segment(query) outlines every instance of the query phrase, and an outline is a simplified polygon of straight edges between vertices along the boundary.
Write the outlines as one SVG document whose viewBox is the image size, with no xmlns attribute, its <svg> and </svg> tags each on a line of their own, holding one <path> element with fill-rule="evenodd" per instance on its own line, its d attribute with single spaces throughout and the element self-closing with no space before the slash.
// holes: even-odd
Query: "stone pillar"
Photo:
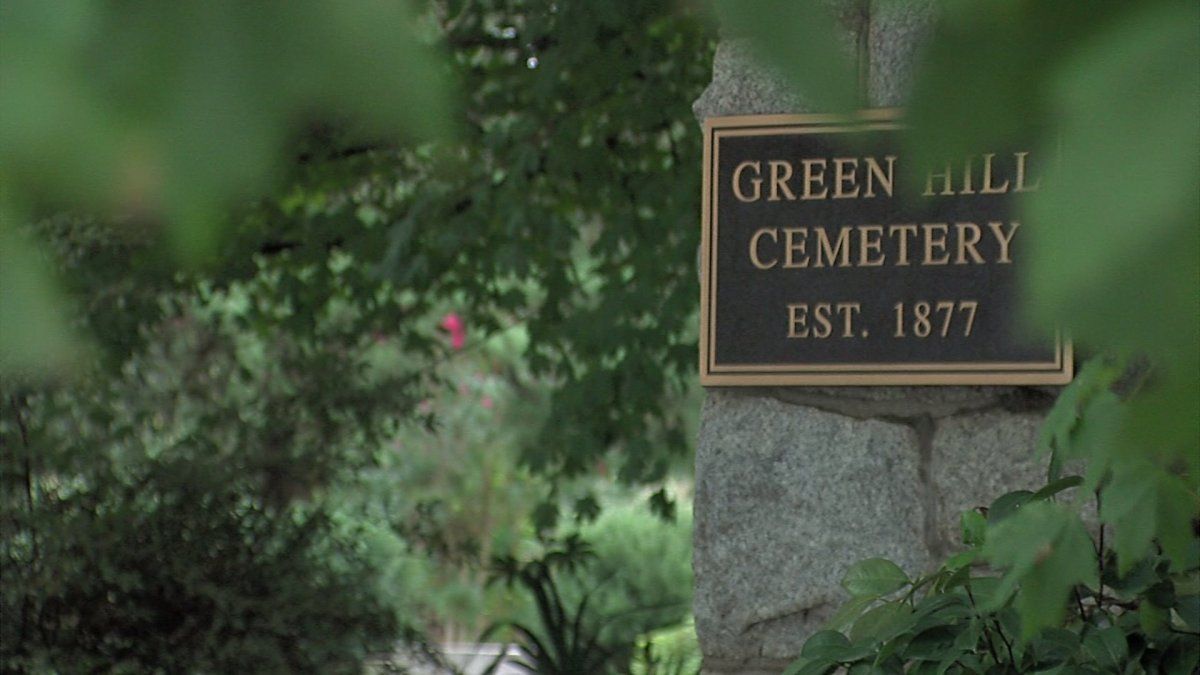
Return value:
<svg viewBox="0 0 1200 675">
<path fill-rule="evenodd" d="M 1032 456 L 1037 430 L 1055 395 L 1052 388 L 988 387 L 784 387 L 775 388 L 709 388 L 703 408 L 697 453 L 694 533 L 695 617 L 706 674 L 778 673 L 799 654 L 803 641 L 831 615 L 845 598 L 838 582 L 849 565 L 867 557 L 887 557 L 913 575 L 929 569 L 956 546 L 959 512 L 1013 489 L 1040 487 L 1046 468 Z M 932 1 L 914 3 L 878 2 L 864 22 L 849 27 L 851 43 L 865 30 L 869 47 L 869 99 L 875 107 L 904 105 L 915 47 L 931 25 Z M 755 65 L 743 47 L 726 40 L 717 50 L 712 83 L 694 105 L 699 121 L 711 116 L 806 112 L 799 98 Z"/>
</svg>

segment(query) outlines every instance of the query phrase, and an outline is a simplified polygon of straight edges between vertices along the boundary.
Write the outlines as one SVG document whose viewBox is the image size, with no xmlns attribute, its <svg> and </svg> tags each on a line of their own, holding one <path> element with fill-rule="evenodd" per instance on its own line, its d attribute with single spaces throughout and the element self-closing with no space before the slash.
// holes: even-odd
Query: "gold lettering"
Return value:
<svg viewBox="0 0 1200 675">
<path fill-rule="evenodd" d="M 803 176 L 803 187 L 801 200 L 824 199 L 828 193 L 828 188 L 824 187 L 824 173 L 826 165 L 826 160 L 822 159 L 813 160 L 809 159 L 802 160 Z M 814 184 L 821 187 L 821 193 L 815 193 L 811 190 Z M 820 166 L 820 172 L 815 172 L 812 168 Z"/>
<path fill-rule="evenodd" d="M 806 247 L 808 232 L 808 228 L 804 227 L 797 228 L 784 228 L 785 254 L 785 261 L 783 267 L 788 269 L 801 268 L 807 268 L 809 264 L 809 258 L 806 251 Z M 797 234 L 801 235 L 798 244 L 794 239 Z M 798 259 L 795 257 L 795 253 L 799 253 L 802 257 Z"/>
<path fill-rule="evenodd" d="M 864 157 L 868 170 L 864 197 L 875 197 L 874 187 L 876 178 L 879 182 L 880 186 L 889 198 L 893 196 L 894 174 L 894 164 L 897 156 L 888 155 L 884 158 L 887 164 L 886 175 L 874 157 Z"/>
<path fill-rule="evenodd" d="M 921 226 L 924 232 L 924 252 L 923 265 L 944 265 L 948 263 L 950 257 L 947 248 L 946 239 L 949 227 L 944 223 L 928 223 Z M 941 257 L 934 258 L 935 248 L 942 253 Z M 941 234 L 937 237 L 933 236 L 935 231 Z"/>
<path fill-rule="evenodd" d="M 980 191 L 981 194 L 1002 194 L 1008 191 L 1009 183 L 1006 179 L 1003 184 L 996 186 L 992 184 L 993 169 L 992 164 L 996 153 L 987 153 L 983 155 L 984 161 L 982 181 L 982 185 Z"/>
<path fill-rule="evenodd" d="M 1018 221 L 1011 221 L 1009 232 L 1005 235 L 1003 229 L 1003 223 L 996 221 L 987 223 L 990 229 L 994 235 L 1000 247 L 1000 254 L 996 262 L 999 264 L 1008 264 L 1012 262 L 1010 254 L 1010 245 L 1017 229 L 1021 226 Z"/>
<path fill-rule="evenodd" d="M 1036 191 L 1040 186 L 1040 178 L 1031 186 L 1025 186 L 1026 174 L 1026 158 L 1029 152 L 1015 152 L 1016 162 L 1016 185 L 1013 192 L 1019 192 Z"/>
<path fill-rule="evenodd" d="M 794 201 L 796 198 L 786 183 L 792 177 L 793 169 L 791 163 L 781 160 L 769 160 L 770 174 L 770 194 L 767 201 L 780 201 L 779 193 L 781 189 L 784 193 L 787 200 Z"/>
<path fill-rule="evenodd" d="M 761 177 L 752 178 L 750 182 L 753 187 L 753 196 L 747 197 L 741 190 L 741 175 L 744 170 L 748 168 L 752 168 L 756 176 L 761 176 L 761 163 L 756 161 L 744 161 L 735 168 L 732 178 L 732 187 L 735 197 L 742 202 L 754 202 L 761 198 L 761 187 L 762 181 Z"/>
<path fill-rule="evenodd" d="M 982 233 L 977 224 L 970 222 L 959 222 L 955 224 L 958 241 L 955 264 L 962 265 L 967 263 L 966 256 L 969 251 L 974 264 L 983 264 L 985 261 L 976 248 Z"/>
<path fill-rule="evenodd" d="M 958 194 L 975 194 L 975 191 L 973 187 L 973 156 L 968 156 L 964 163 L 963 179 L 964 185 Z"/>
<path fill-rule="evenodd" d="M 834 158 L 834 199 L 847 198 L 856 198 L 859 194 L 859 189 L 856 176 L 858 160 L 854 158 Z M 849 192 L 843 189 L 847 185 L 853 188 L 853 192 Z M 848 173 L 844 170 L 847 165 L 853 167 Z"/>
<path fill-rule="evenodd" d="M 947 162 L 943 172 L 936 172 L 930 171 L 927 175 L 927 179 L 925 189 L 921 196 L 934 196 L 933 186 L 933 182 L 936 177 L 941 177 L 943 184 L 943 188 L 939 194 L 945 196 L 956 194 L 952 188 L 951 167 L 949 162 Z"/>
<path fill-rule="evenodd" d="M 789 324 L 787 338 L 807 338 L 809 334 L 809 329 L 807 325 L 808 309 L 808 303 L 800 303 L 796 304 L 787 304 Z"/>
<path fill-rule="evenodd" d="M 830 336 L 832 332 L 832 327 L 830 319 L 832 308 L 830 303 L 818 303 L 815 307 L 814 314 L 817 324 L 813 329 L 812 334 L 814 338 L 826 338 Z"/>
<path fill-rule="evenodd" d="M 861 312 L 861 303 L 853 302 L 855 303 L 837 303 L 836 308 L 838 312 L 842 314 L 844 329 L 841 337 L 846 338 L 850 338 L 854 337 L 853 326 L 853 315 Z"/>
<path fill-rule="evenodd" d="M 859 251 L 859 260 L 858 265 L 864 267 L 880 266 L 884 264 L 885 258 L 881 252 L 882 245 L 883 227 L 876 225 L 864 225 L 859 227 L 860 238 Z M 875 257 L 871 257 L 871 252 L 875 252 Z"/>
<path fill-rule="evenodd" d="M 778 262 L 777 258 L 771 259 L 769 263 L 762 262 L 758 254 L 758 249 L 759 239 L 764 236 L 770 236 L 773 242 L 778 243 L 778 236 L 776 228 L 759 228 L 751 238 L 749 244 L 749 256 L 753 265 L 759 269 L 765 270 L 774 267 Z"/>
<path fill-rule="evenodd" d="M 918 232 L 918 226 L 915 224 L 900 224 L 888 226 L 888 236 L 894 238 L 897 233 L 903 235 L 897 238 L 898 250 L 898 259 L 896 263 L 897 266 L 909 266 L 908 241 L 910 237 L 916 237 Z"/>
<path fill-rule="evenodd" d="M 826 228 L 815 228 L 817 238 L 818 248 L 815 261 L 813 266 L 819 268 L 827 265 L 822 265 L 822 253 L 830 266 L 847 267 L 851 264 L 849 260 L 850 250 L 850 228 L 844 226 L 839 229 L 836 245 L 830 242 Z M 835 263 L 835 258 L 841 257 L 840 263 Z"/>
</svg>

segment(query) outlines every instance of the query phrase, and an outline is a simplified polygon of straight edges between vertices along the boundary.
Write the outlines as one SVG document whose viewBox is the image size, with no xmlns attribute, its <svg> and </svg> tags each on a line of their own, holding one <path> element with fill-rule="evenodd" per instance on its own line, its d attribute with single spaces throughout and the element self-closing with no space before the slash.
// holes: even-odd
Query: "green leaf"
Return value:
<svg viewBox="0 0 1200 675">
<path fill-rule="evenodd" d="M 535 527 L 539 532 L 549 530 L 557 524 L 559 517 L 559 510 L 558 505 L 550 501 L 541 501 L 535 506 L 531 515 L 531 519 Z"/>
<path fill-rule="evenodd" d="M 974 650 L 978 647 L 979 641 L 983 633 L 982 622 L 979 618 L 972 618 L 958 635 L 955 642 L 955 647 L 960 653 L 964 653 Z"/>
<path fill-rule="evenodd" d="M 1155 635 L 1163 631 L 1169 626 L 1170 618 L 1169 610 L 1147 603 L 1140 606 L 1137 612 L 1140 628 L 1148 635 Z"/>
<path fill-rule="evenodd" d="M 1112 480 L 1102 491 L 1101 520 L 1114 526 L 1113 546 L 1117 554 L 1120 573 L 1124 574 L 1149 553 L 1152 542 L 1156 537 L 1177 570 L 1193 567 L 1196 561 L 1190 560 L 1192 548 L 1191 521 L 1200 511 L 1195 493 L 1189 490 L 1184 480 L 1163 470 L 1149 461 L 1128 458 L 1115 465 Z"/>
<path fill-rule="evenodd" d="M 913 637 L 903 652 L 903 658 L 910 659 L 941 661 L 958 653 L 955 647 L 958 636 L 963 631 L 961 626 L 940 625 L 925 630 Z"/>
<path fill-rule="evenodd" d="M 594 522 L 601 513 L 601 507 L 594 495 L 589 493 L 575 500 L 573 508 L 575 519 L 577 523 L 587 523 Z"/>
<path fill-rule="evenodd" d="M 1117 566 L 1106 561 L 1103 583 L 1119 595 L 1125 598 L 1131 598 L 1141 593 L 1147 588 L 1157 582 L 1160 578 L 1155 569 L 1158 561 L 1157 557 L 1147 557 L 1138 562 L 1132 569 L 1124 573 L 1118 573 Z"/>
<path fill-rule="evenodd" d="M 846 636 L 839 632 L 831 630 L 823 630 L 815 633 L 806 640 L 801 650 L 801 656 L 806 659 L 821 660 L 837 660 L 849 649 L 850 641 Z"/>
<path fill-rule="evenodd" d="M 934 589 L 940 592 L 947 592 L 953 589 L 966 584 L 970 581 L 971 570 L 970 565 L 979 556 L 977 549 L 954 555 L 946 564 L 947 569 L 954 569 L 952 573 L 944 579 Z"/>
<path fill-rule="evenodd" d="M 1120 21 L 1108 24 L 1056 71 L 1050 88 L 1059 125 L 1061 164 L 1046 177 L 1043 189 L 1029 195 L 1025 216 L 1029 221 L 1055 225 L 1030 230 L 1029 273 L 1024 283 L 1035 321 L 1059 321 L 1079 340 L 1124 352 L 1144 355 L 1161 368 L 1149 390 L 1130 403 L 1119 441 L 1127 457 L 1162 457 L 1162 466 L 1177 464 L 1197 479 L 1200 460 L 1194 441 L 1200 433 L 1200 380 L 1194 376 L 1200 368 L 1200 298 L 1193 281 L 1200 275 L 1200 259 L 1194 253 L 1200 245 L 1200 200 L 1195 197 L 1200 178 L 1195 111 L 1200 108 L 1200 73 L 1190 66 L 1200 59 L 1200 38 L 1192 28 L 1200 19 L 1200 5 L 1181 3 L 1130 3 L 1131 12 Z M 1109 171 L 1107 158 L 1120 158 L 1121 171 Z M 1069 245 L 1071 257 L 1056 254 Z M 1151 296 L 1137 289 L 1154 288 Z"/>
<path fill-rule="evenodd" d="M 1028 142 L 1046 115 L 1047 102 L 1041 95 L 1057 61 L 1111 12 L 1111 3 L 1090 3 L 1088 8 L 1034 3 L 1017 5 L 1001 0 L 950 0 L 939 4 L 939 19 L 918 70 L 909 108 L 915 127 L 906 152 L 920 168 L 947 157 L 958 157 L 980 152 L 980 147 L 994 147 L 1020 139 Z"/>
<path fill-rule="evenodd" d="M 863 614 L 855 623 L 850 632 L 850 639 L 856 643 L 867 641 L 876 642 L 883 642 L 894 637 L 913 625 L 915 619 L 911 608 L 903 602 L 889 602 L 874 608 Z"/>
<path fill-rule="evenodd" d="M 1119 359 L 1093 358 L 1085 364 L 1073 382 L 1060 395 L 1039 432 L 1039 453 L 1051 452 L 1050 480 L 1058 480 L 1064 460 L 1088 458 L 1087 491 L 1093 492 L 1101 479 L 1106 475 L 1108 459 L 1124 415 L 1124 408 L 1110 389 L 1124 371 L 1125 361 Z"/>
<path fill-rule="evenodd" d="M 1082 643 L 1084 652 L 1104 669 L 1120 672 L 1128 655 L 1128 645 L 1125 633 L 1119 628 L 1115 626 L 1092 631 L 1087 634 Z"/>
<path fill-rule="evenodd" d="M 1163 654 L 1161 671 L 1166 675 L 1194 675 L 1200 668 L 1200 640 L 1196 640 L 1189 636 L 1178 636 L 1176 640 L 1172 641 Z"/>
<path fill-rule="evenodd" d="M 1064 325 L 1078 339 L 1133 352 L 1182 357 L 1197 344 L 1200 296 L 1194 292 L 1200 261 L 1194 254 L 1200 239 L 1196 225 L 1200 201 L 1194 198 L 1200 179 L 1200 166 L 1197 162 L 1196 110 L 1200 108 L 1200 73 L 1192 65 L 1200 60 L 1200 39 L 1193 28 L 1200 22 L 1200 5 L 1181 3 L 1137 3 L 1121 21 L 1106 24 L 1056 69 L 1048 89 L 1059 125 L 1060 164 L 1037 192 L 1030 193 L 1025 217 L 1038 228 L 1030 228 L 1029 269 L 1026 286 L 1030 307 L 1039 320 Z M 1152 297 L 1137 289 L 1155 288 Z M 1119 162 L 1120 172 L 1109 169 Z"/>
<path fill-rule="evenodd" d="M 12 215 L 0 205 L 0 374 L 41 377 L 70 372 L 81 366 L 86 352 L 85 345 L 70 322 L 72 305 L 53 274 L 48 260 L 29 240 L 16 231 Z"/>
<path fill-rule="evenodd" d="M 855 620 L 871 605 L 878 599 L 874 596 L 861 596 L 857 597 L 853 597 L 842 605 L 826 624 L 827 628 L 832 630 L 839 631 L 849 625 Z"/>
<path fill-rule="evenodd" d="M 1040 632 L 1031 642 L 1030 646 L 1039 663 L 1051 663 L 1065 661 L 1072 658 L 1080 649 L 1081 645 L 1080 636 L 1073 631 L 1061 628 L 1053 627 Z"/>
<path fill-rule="evenodd" d="M 910 583 L 909 579 L 902 569 L 894 563 L 888 560 L 880 558 L 874 558 L 861 561 L 851 566 L 843 577 L 841 584 L 854 597 L 877 597 L 896 591 Z"/>
<path fill-rule="evenodd" d="M 1019 490 L 1004 494 L 992 502 L 988 509 L 987 519 L 989 524 L 994 525 L 1013 515 L 1032 498 L 1033 492 L 1026 490 Z"/>
<path fill-rule="evenodd" d="M 1073 436 L 1070 457 L 1084 459 L 1087 463 L 1084 490 L 1093 494 L 1108 476 L 1116 449 L 1122 425 L 1127 416 L 1127 407 L 1113 392 L 1105 390 L 1092 397 L 1082 412 L 1078 428 Z"/>
<path fill-rule="evenodd" d="M 1195 631 L 1200 631 L 1200 595 L 1178 596 L 1174 610 L 1189 629 Z"/>
<path fill-rule="evenodd" d="M 971 609 L 961 597 L 955 594 L 931 593 L 921 600 L 914 609 L 914 615 L 920 620 L 917 626 L 920 630 L 942 623 L 950 623 L 957 619 L 971 615 Z"/>
<path fill-rule="evenodd" d="M 1037 491 L 1030 496 L 1030 501 L 1044 500 L 1054 496 L 1063 491 L 1072 488 L 1077 487 L 1083 483 L 1082 477 L 1076 476 L 1069 476 L 1053 481 Z"/>
<path fill-rule="evenodd" d="M 978 511 L 973 508 L 962 513 L 960 517 L 960 524 L 961 536 L 963 544 L 967 546 L 981 546 L 984 542 L 986 533 L 987 519 Z"/>
<path fill-rule="evenodd" d="M 1076 423 L 1078 416 L 1080 389 L 1088 379 L 1089 370 L 1101 365 L 1097 358 L 1085 364 L 1072 382 L 1061 391 L 1040 427 L 1036 449 L 1039 456 L 1048 455 L 1059 449 L 1065 449 L 1069 443 L 1070 434 Z"/>
<path fill-rule="evenodd" d="M 972 549 L 955 554 L 946 560 L 944 566 L 946 570 L 953 570 L 956 574 L 965 570 L 969 571 L 969 566 L 976 561 L 979 555 L 978 549 Z"/>
<path fill-rule="evenodd" d="M 1200 379 L 1190 374 L 1200 372 L 1200 349 L 1192 353 L 1178 358 L 1164 358 L 1160 367 L 1154 371 L 1153 378 L 1147 386 L 1128 402 L 1126 414 L 1122 418 L 1123 425 L 1116 443 L 1122 456 L 1150 459 L 1173 475 L 1179 477 L 1194 494 L 1200 494 L 1200 452 L 1195 439 L 1200 438 L 1200 416 L 1194 413 L 1200 406 Z"/>
<path fill-rule="evenodd" d="M 1014 515 L 991 529 L 982 555 L 994 565 L 1006 568 L 1005 576 L 987 608 L 991 610 L 999 609 L 1016 592 L 1015 607 L 1020 616 L 1022 639 L 1028 639 L 1045 627 L 1057 625 L 1062 619 L 1070 590 L 1079 583 L 1094 587 L 1098 585 L 1098 567 L 1092 541 L 1078 516 L 1051 502 L 1034 502 L 1027 505 Z"/>
<path fill-rule="evenodd" d="M 1153 585 L 1144 591 L 1144 597 L 1147 602 L 1155 606 L 1162 608 L 1170 608 L 1174 606 L 1177 600 L 1175 584 L 1170 580 L 1166 579 Z"/>
<path fill-rule="evenodd" d="M 879 646 L 872 660 L 872 665 L 878 667 L 882 667 L 886 664 L 894 663 L 896 660 L 895 654 L 905 648 L 913 636 L 912 631 L 912 622 L 904 626 L 893 636 L 884 640 Z M 875 642 L 865 643 L 872 645 Z"/>
</svg>

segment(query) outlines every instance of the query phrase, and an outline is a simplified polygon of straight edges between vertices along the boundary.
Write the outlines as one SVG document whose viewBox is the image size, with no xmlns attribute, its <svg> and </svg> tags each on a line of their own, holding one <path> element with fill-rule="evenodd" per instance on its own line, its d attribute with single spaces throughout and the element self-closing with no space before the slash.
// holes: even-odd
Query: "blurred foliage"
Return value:
<svg viewBox="0 0 1200 675">
<path fill-rule="evenodd" d="M 675 623 L 691 592 L 689 511 L 668 522 L 633 504 L 646 501 L 647 488 L 633 489 L 612 484 L 599 465 L 595 474 L 569 481 L 547 480 L 518 465 L 520 448 L 535 435 L 546 412 L 551 387 L 528 380 L 521 358 L 525 341 L 524 331 L 517 327 L 484 341 L 478 340 L 436 369 L 440 381 L 418 405 L 418 412 L 429 415 L 434 425 L 406 425 L 378 465 L 361 477 L 360 500 L 350 493 L 343 498 L 362 505 L 372 519 L 386 519 L 429 563 L 422 572 L 419 618 L 428 635 L 442 642 L 473 641 L 494 618 L 509 615 L 528 622 L 524 599 L 496 584 L 486 585 L 490 561 L 497 556 L 529 556 L 562 533 L 577 533 L 593 544 L 597 555 L 588 567 L 587 580 L 606 579 L 603 593 L 592 601 L 591 610 L 599 616 L 622 614 L 655 598 L 667 608 L 643 619 L 655 625 Z M 548 505 L 576 513 L 556 526 L 537 522 L 534 515 Z M 672 482 L 671 492 L 685 495 L 686 486 Z M 679 466 L 675 473 L 686 473 L 687 467 Z M 634 633 L 622 637 L 632 642 Z"/>
<path fill-rule="evenodd" d="M 631 675 L 696 675 L 701 672 L 701 654 L 695 629 L 694 621 L 689 621 L 683 625 L 659 630 L 648 634 L 641 639 L 629 671 Z"/>
<path fill-rule="evenodd" d="M 271 292 L 281 277 L 263 268 L 253 279 L 218 290 L 202 283 L 189 291 L 158 294 L 159 319 L 139 325 L 146 343 L 107 376 L 77 380 L 64 387 L 33 386 L 9 379 L 3 383 L 4 408 L 0 423 L 0 498 L 6 515 L 0 528 L 0 555 L 5 581 L 0 599 L 0 649 L 6 668 L 37 671 L 151 671 L 356 672 L 367 653 L 385 648 L 411 627 L 407 616 L 403 541 L 344 515 L 332 491 L 375 462 L 374 451 L 393 433 L 396 412 L 413 406 L 414 372 L 366 367 L 380 346 L 355 328 L 365 311 L 331 291 L 309 317 L 309 333 L 285 329 L 290 309 Z"/>
<path fill-rule="evenodd" d="M 299 127 L 332 115 L 357 119 L 363 130 L 403 130 L 422 137 L 445 130 L 449 101 L 445 72 L 429 43 L 434 35 L 433 21 L 420 22 L 409 2 L 313 3 L 291 6 L 224 1 L 185 4 L 75 0 L 47 3 L 17 0 L 0 7 L 0 103 L 6 111 L 0 123 L 0 153 L 5 157 L 4 196 L 29 209 L 42 200 L 110 209 L 110 213 L 163 222 L 179 254 L 199 258 L 211 252 L 232 199 L 260 194 L 286 151 L 285 142 Z"/>
<path fill-rule="evenodd" d="M 401 133 L 422 138 L 446 134 L 450 97 L 446 68 L 432 47 L 436 24 L 427 16 L 422 20 L 404 0 L 354 3 L 307 3 L 299 7 L 219 2 L 176 4 L 83 0 L 49 3 L 15 0 L 0 7 L 0 150 L 0 282 L 0 372 L 40 375 L 77 369 L 90 359 L 81 336 L 69 329 L 69 299 L 52 280 L 51 266 L 37 244 L 15 232 L 23 221 L 67 208 L 104 216 L 132 237 L 160 239 L 183 262 L 209 261 L 230 221 L 229 207 L 272 188 L 288 159 L 292 138 L 307 127 L 336 118 L 360 135 Z"/>
<path fill-rule="evenodd" d="M 534 435 L 546 407 L 547 387 L 518 386 L 522 331 L 514 329 L 485 341 L 477 339 L 471 347 L 435 367 L 438 384 L 427 387 L 416 411 L 429 423 L 407 423 L 387 446 L 378 465 L 360 475 L 356 486 L 341 497 L 344 503 L 356 504 L 367 520 L 386 523 L 420 554 L 419 585 L 422 589 L 412 615 L 429 637 L 442 642 L 469 642 L 477 637 L 489 620 L 520 602 L 513 594 L 485 587 L 490 557 L 534 544 L 536 534 L 530 524 L 530 515 L 550 487 L 517 463 L 519 448 Z"/>
</svg>

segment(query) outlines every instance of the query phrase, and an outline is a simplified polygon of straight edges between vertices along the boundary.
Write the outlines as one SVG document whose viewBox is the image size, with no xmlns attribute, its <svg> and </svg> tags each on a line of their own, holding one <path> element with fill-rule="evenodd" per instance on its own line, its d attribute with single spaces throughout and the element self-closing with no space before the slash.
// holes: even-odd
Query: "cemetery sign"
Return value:
<svg viewBox="0 0 1200 675">
<path fill-rule="evenodd" d="M 705 127 L 701 270 L 701 382 L 708 385 L 803 385 L 1064 384 L 1072 379 L 1072 345 L 1058 334 L 1032 338 L 1019 328 L 1016 305 L 1024 239 L 1033 223 L 1022 223 L 1014 208 L 1016 195 L 1041 189 L 1040 159 L 1024 148 L 987 150 L 949 162 L 909 185 L 898 144 L 899 116 L 895 110 L 870 110 L 849 118 L 824 115 L 711 117 Z"/>
</svg>

